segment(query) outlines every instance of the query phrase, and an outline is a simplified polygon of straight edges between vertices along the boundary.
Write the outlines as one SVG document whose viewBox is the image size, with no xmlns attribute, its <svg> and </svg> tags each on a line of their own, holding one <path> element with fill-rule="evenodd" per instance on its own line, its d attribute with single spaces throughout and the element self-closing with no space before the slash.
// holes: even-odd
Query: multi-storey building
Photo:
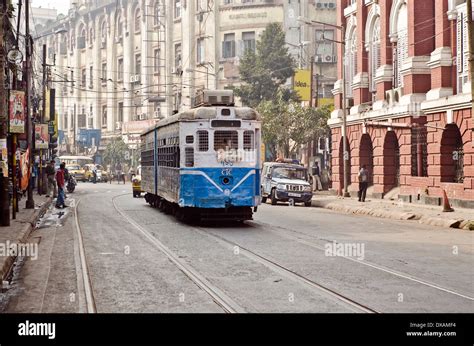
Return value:
<svg viewBox="0 0 474 346">
<path fill-rule="evenodd" d="M 372 194 L 379 197 L 399 195 L 402 200 L 438 203 L 444 189 L 454 203 L 474 206 L 474 163 L 473 128 L 468 51 L 466 0 L 338 0 L 338 23 L 345 26 L 345 38 L 338 31 L 338 40 L 345 40 L 345 65 L 341 59 L 338 63 L 339 78 L 334 90 L 336 108 L 329 122 L 332 130 L 333 152 L 333 185 L 336 190 L 343 187 L 343 167 L 344 157 L 348 162 L 347 179 L 350 183 L 349 192 L 355 192 L 358 187 L 357 173 L 361 165 L 366 165 L 371 173 Z M 346 138 L 348 151 L 344 156 L 342 125 L 342 71 L 343 65 L 345 69 L 346 92 L 348 109 Z M 339 45 L 339 56 L 343 56 L 344 50 L 343 45 Z"/>
<path fill-rule="evenodd" d="M 48 49 L 47 63 L 52 65 L 50 80 L 56 89 L 59 126 L 73 147 L 81 129 L 102 129 L 102 139 L 121 135 L 131 144 L 138 140 L 138 133 L 158 119 L 192 106 L 195 95 L 201 89 L 225 88 L 240 83 L 238 70 L 239 59 L 247 49 L 255 49 L 257 39 L 268 23 L 281 22 L 287 31 L 289 47 L 302 68 L 308 68 L 310 56 L 316 54 L 316 71 L 319 75 L 320 97 L 326 97 L 336 81 L 335 69 L 336 55 L 332 43 L 323 42 L 322 28 L 312 28 L 298 21 L 299 16 L 311 19 L 322 18 L 335 22 L 335 0 L 318 0 L 314 2 L 293 0 L 141 0 L 137 1 L 117 0 L 96 1 L 72 0 L 69 14 L 43 30 L 60 33 L 47 36 L 36 41 L 36 56 L 40 55 L 42 45 L 47 43 Z M 41 71 L 40 58 L 36 70 Z M 335 35 L 327 30 L 326 37 Z"/>
</svg>

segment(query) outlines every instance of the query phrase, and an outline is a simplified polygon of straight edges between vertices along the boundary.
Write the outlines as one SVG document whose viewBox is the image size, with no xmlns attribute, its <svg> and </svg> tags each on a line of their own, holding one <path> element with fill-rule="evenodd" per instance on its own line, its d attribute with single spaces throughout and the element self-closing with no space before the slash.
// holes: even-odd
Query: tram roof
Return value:
<svg viewBox="0 0 474 346">
<path fill-rule="evenodd" d="M 217 107 L 197 107 L 184 111 L 161 120 L 157 124 L 143 132 L 142 135 L 148 133 L 156 128 L 158 128 L 177 122 L 186 121 L 213 119 L 216 117 L 216 113 Z M 249 107 L 232 107 L 235 111 L 235 118 L 245 120 L 260 120 L 260 114 L 255 110 Z M 218 107 L 219 109 L 228 107 Z"/>
</svg>

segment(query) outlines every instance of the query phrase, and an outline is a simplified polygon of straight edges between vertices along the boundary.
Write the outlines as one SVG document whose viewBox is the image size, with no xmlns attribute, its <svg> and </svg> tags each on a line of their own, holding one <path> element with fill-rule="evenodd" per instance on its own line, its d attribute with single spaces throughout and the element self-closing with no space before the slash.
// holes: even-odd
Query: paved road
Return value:
<svg viewBox="0 0 474 346">
<path fill-rule="evenodd" d="M 147 205 L 143 198 L 132 198 L 130 185 L 83 183 L 68 199 L 71 206 L 65 215 L 58 216 L 56 210 L 46 218 L 31 240 L 39 243 L 40 254 L 37 261 L 27 260 L 18 271 L 7 294 L 9 302 L 6 312 L 205 312 L 474 312 L 473 232 L 459 230 L 432 228 L 409 221 L 396 221 L 340 214 L 316 208 L 262 205 L 255 215 L 255 220 L 245 224 L 209 225 L 187 225 Z M 81 265 L 81 247 L 85 252 L 86 265 Z M 90 281 L 92 297 L 88 292 L 84 277 Z"/>
</svg>

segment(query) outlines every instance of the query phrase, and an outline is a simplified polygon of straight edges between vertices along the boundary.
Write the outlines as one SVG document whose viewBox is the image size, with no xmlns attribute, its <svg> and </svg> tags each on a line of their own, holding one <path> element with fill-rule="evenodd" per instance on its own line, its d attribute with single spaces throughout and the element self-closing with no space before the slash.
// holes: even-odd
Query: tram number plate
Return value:
<svg viewBox="0 0 474 346">
<path fill-rule="evenodd" d="M 301 197 L 301 194 L 289 192 L 288 195 L 290 197 Z"/>
</svg>

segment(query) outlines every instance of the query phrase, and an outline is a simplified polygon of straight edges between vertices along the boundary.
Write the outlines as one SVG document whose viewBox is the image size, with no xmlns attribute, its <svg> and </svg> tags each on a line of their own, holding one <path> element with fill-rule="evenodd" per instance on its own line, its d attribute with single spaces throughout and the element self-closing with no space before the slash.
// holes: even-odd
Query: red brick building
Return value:
<svg viewBox="0 0 474 346">
<path fill-rule="evenodd" d="M 454 205 L 474 206 L 474 173 L 473 118 L 471 112 L 471 94 L 468 58 L 468 42 L 465 0 L 338 0 L 338 23 L 346 27 L 345 38 L 340 31 L 338 40 L 345 41 L 345 59 L 339 59 L 339 78 L 334 90 L 336 108 L 329 121 L 332 133 L 332 167 L 333 189 L 343 188 L 342 98 L 342 67 L 345 67 L 348 110 L 347 123 L 349 193 L 354 194 L 358 189 L 357 173 L 363 164 L 367 165 L 372 177 L 369 192 L 375 197 L 383 198 L 389 196 L 413 202 L 439 203 L 444 188 Z M 339 56 L 343 56 L 343 45 L 339 44 Z"/>
</svg>

